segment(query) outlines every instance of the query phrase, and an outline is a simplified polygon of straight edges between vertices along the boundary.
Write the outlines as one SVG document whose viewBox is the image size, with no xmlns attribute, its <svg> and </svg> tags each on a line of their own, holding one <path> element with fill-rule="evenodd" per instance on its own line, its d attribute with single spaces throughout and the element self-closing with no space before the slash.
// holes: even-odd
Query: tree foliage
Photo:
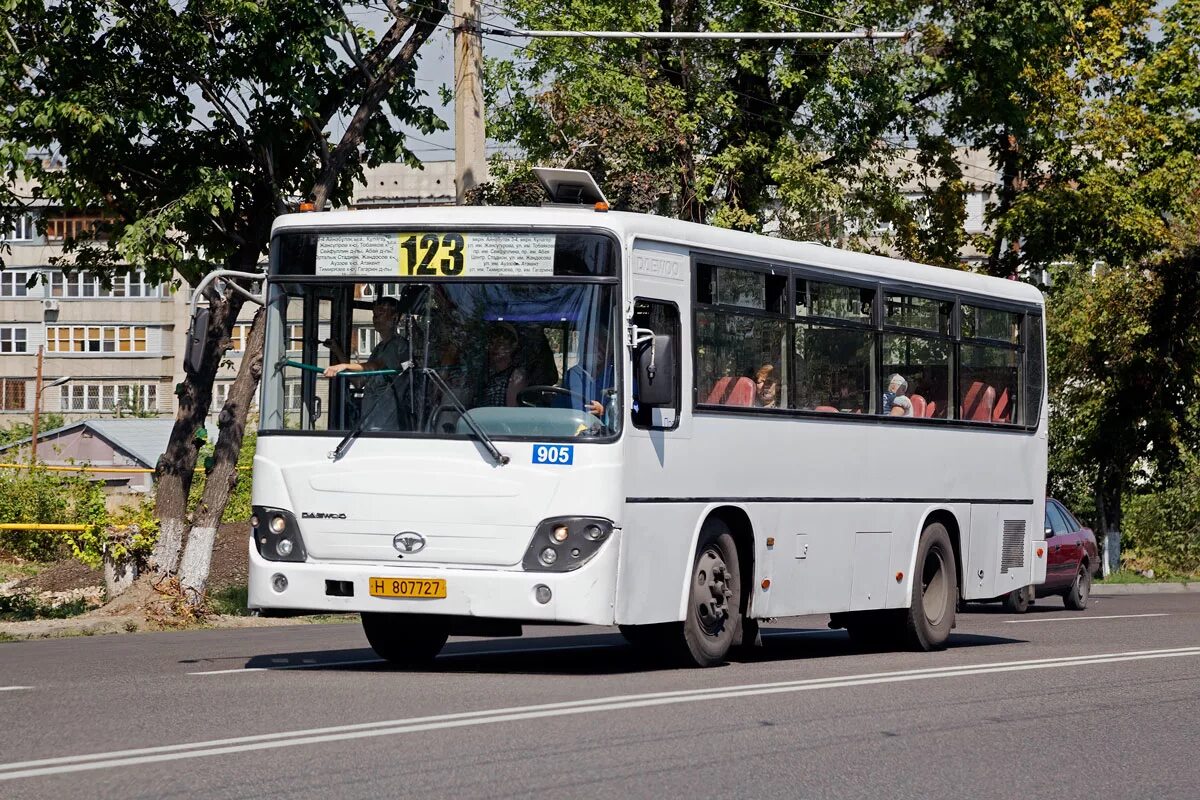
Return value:
<svg viewBox="0 0 1200 800">
<path fill-rule="evenodd" d="M 97 212 L 104 220 L 97 230 L 65 240 L 63 267 L 112 273 L 136 268 L 156 283 L 179 275 L 193 287 L 214 267 L 255 273 L 265 254 L 273 219 L 308 197 L 320 208 L 346 200 L 365 166 L 398 160 L 417 165 L 397 121 L 430 133 L 441 125 L 415 81 L 416 55 L 445 14 L 445 0 L 376 6 L 367 2 L 260 0 L 0 0 L 8 23 L 5 47 L 0 52 L 0 153 L 8 180 L 0 223 L 6 225 L 24 202 Z M 228 287 L 206 293 L 211 309 L 206 360 L 180 385 L 175 429 L 158 469 L 157 510 L 163 524 L 154 560 L 160 572 L 174 572 L 183 538 L 187 497 L 215 376 L 244 300 Z M 238 453 L 253 386 L 222 410 L 218 470 L 231 470 Z M 220 517 L 223 496 L 210 481 L 214 502 L 203 501 L 206 514 Z M 66 169 L 51 169 L 29 151 L 50 152 L 65 162 Z M 247 351 L 242 370 L 262 359 Z M 27 197 L 12 186 L 34 185 Z"/>
</svg>

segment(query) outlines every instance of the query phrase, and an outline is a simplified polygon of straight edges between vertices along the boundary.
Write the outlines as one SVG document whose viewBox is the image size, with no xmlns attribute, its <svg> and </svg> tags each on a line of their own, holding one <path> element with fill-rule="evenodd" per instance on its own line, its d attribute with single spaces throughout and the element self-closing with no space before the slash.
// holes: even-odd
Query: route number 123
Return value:
<svg viewBox="0 0 1200 800">
<path fill-rule="evenodd" d="M 458 233 L 403 234 L 400 239 L 400 274 L 407 276 L 440 277 L 455 277 L 461 275 L 465 270 L 466 244 L 464 235 Z"/>
</svg>

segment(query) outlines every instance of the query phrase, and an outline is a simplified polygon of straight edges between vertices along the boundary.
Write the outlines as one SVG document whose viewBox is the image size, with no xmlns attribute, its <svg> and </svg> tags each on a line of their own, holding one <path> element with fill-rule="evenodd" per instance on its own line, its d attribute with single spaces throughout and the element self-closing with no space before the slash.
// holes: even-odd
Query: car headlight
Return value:
<svg viewBox="0 0 1200 800">
<path fill-rule="evenodd" d="M 595 517 L 556 517 L 541 521 L 537 527 L 523 559 L 523 568 L 528 571 L 551 572 L 567 572 L 578 568 L 592 558 L 612 535 L 615 526 L 611 520 Z"/>
<path fill-rule="evenodd" d="M 277 561 L 302 562 L 306 560 L 306 551 L 296 519 L 292 513 L 286 510 L 268 507 L 254 506 L 252 510 L 252 536 L 259 554 L 266 560 Z"/>
</svg>

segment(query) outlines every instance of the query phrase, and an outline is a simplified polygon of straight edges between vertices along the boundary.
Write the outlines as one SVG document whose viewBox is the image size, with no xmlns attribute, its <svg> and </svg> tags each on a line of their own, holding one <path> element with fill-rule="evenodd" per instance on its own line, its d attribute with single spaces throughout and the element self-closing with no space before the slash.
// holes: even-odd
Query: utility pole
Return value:
<svg viewBox="0 0 1200 800">
<path fill-rule="evenodd" d="M 453 9 L 454 21 L 455 121 L 456 201 L 461 206 L 468 190 L 486 181 L 487 169 L 485 151 L 485 127 L 482 85 L 482 41 L 480 25 L 480 0 L 454 0 Z"/>
<path fill-rule="evenodd" d="M 44 345 L 38 345 L 35 387 L 35 397 L 33 413 L 31 437 L 31 463 L 36 465 L 40 415 L 40 405 L 42 385 Z"/>
</svg>

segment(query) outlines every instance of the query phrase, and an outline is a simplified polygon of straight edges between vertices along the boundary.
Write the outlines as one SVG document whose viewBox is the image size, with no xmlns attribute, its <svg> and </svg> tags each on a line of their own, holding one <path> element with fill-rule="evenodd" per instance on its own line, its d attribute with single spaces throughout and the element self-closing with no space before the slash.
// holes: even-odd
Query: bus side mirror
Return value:
<svg viewBox="0 0 1200 800">
<path fill-rule="evenodd" d="M 640 344 L 635 350 L 635 364 L 636 398 L 639 405 L 650 408 L 657 407 L 673 407 L 675 403 L 676 371 L 674 343 L 672 337 L 668 335 L 654 335 L 651 339 Z"/>
<path fill-rule="evenodd" d="M 184 357 L 184 369 L 191 374 L 199 373 L 205 358 L 210 314 L 210 309 L 206 307 L 197 307 L 193 315 L 188 331 Z"/>
</svg>

